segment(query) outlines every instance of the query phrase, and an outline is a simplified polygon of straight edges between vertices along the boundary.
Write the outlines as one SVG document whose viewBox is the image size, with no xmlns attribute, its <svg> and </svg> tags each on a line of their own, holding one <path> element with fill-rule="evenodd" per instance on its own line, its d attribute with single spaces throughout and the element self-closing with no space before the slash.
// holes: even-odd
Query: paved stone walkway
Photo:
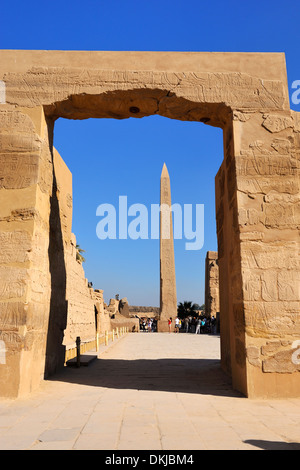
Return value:
<svg viewBox="0 0 300 470">
<path fill-rule="evenodd" d="M 63 372 L 42 384 L 41 389 L 28 398 L 16 401 L 0 400 L 0 449 L 67 450 L 71 449 L 80 450 L 98 449 L 111 450 L 255 450 L 259 449 L 300 450 L 300 399 L 259 401 L 244 398 L 232 390 L 230 384 L 219 368 L 219 338 L 215 336 L 187 334 L 165 334 L 141 333 L 126 335 L 101 352 L 98 359 L 87 367 L 75 368 L 65 368 Z"/>
</svg>

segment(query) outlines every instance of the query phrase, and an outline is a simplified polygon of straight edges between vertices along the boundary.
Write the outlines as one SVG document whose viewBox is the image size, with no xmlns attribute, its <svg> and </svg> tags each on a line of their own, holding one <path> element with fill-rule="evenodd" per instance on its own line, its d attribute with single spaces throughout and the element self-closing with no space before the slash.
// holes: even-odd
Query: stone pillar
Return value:
<svg viewBox="0 0 300 470">
<path fill-rule="evenodd" d="M 300 308 L 299 247 L 298 233 L 300 209 L 299 204 L 299 182 L 297 178 L 299 151 L 299 114 L 288 111 L 272 113 L 252 112 L 235 112 L 233 114 L 233 121 L 224 127 L 224 161 L 216 177 L 216 203 L 220 284 L 221 334 L 222 366 L 232 375 L 233 387 L 249 397 L 266 397 L 297 396 L 300 387 L 299 360 L 295 358 L 300 332 L 299 312 Z"/>
<path fill-rule="evenodd" d="M 232 378 L 233 386 L 247 395 L 246 365 L 244 359 L 244 338 L 241 320 L 237 316 L 239 304 L 243 300 L 239 250 L 240 241 L 237 224 L 238 216 L 234 151 L 233 132 L 233 125 L 229 121 L 224 128 L 223 132 L 224 154 L 224 160 L 216 176 L 216 210 L 218 246 L 219 280 L 220 306 L 221 363 L 223 368 Z"/>
<path fill-rule="evenodd" d="M 30 108 L 23 108 L 2 104 L 0 110 L 0 241 L 1 246 L 0 261 L 0 340 L 5 350 L 5 360 L 0 365 L 0 396 L 10 398 L 25 395 L 37 387 L 44 376 L 49 320 L 51 274 L 48 257 L 50 216 L 51 208 L 50 199 L 53 188 L 53 175 L 52 158 L 49 148 L 48 131 L 42 107 Z"/>
<path fill-rule="evenodd" d="M 177 300 L 176 289 L 175 266 L 174 251 L 173 232 L 171 202 L 171 196 L 170 179 L 166 165 L 164 163 L 161 175 L 160 196 L 160 204 L 161 208 L 160 217 L 160 319 L 158 322 L 158 332 L 164 332 L 168 331 L 168 319 L 172 317 L 172 326 L 174 326 L 176 315 L 177 317 Z"/>
<path fill-rule="evenodd" d="M 300 389 L 300 363 L 292 358 L 296 348 L 295 343 L 300 339 L 300 271 L 299 248 L 300 207 L 299 190 L 299 163 L 300 125 L 299 114 L 292 111 L 237 114 L 233 124 L 234 132 L 237 184 L 237 196 L 239 219 L 238 223 L 240 234 L 240 257 L 244 303 L 243 320 L 245 325 L 248 396 L 296 396 Z"/>
<path fill-rule="evenodd" d="M 218 256 L 218 252 L 208 251 L 206 256 L 205 269 L 205 314 L 210 317 L 214 316 L 216 319 L 217 314 L 220 310 L 219 301 L 219 275 Z"/>
</svg>

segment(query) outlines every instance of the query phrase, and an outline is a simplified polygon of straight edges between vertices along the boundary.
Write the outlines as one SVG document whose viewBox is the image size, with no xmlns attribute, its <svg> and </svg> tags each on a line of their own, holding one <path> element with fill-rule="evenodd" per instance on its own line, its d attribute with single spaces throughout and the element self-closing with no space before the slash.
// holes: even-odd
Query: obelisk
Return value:
<svg viewBox="0 0 300 470">
<path fill-rule="evenodd" d="M 169 318 L 172 318 L 172 332 L 174 328 L 175 320 L 177 314 L 177 305 L 176 286 L 173 230 L 171 204 L 171 191 L 169 174 L 165 163 L 164 163 L 161 175 L 160 186 L 160 319 L 158 322 L 158 332 L 165 332 L 169 331 L 168 322 Z"/>
</svg>

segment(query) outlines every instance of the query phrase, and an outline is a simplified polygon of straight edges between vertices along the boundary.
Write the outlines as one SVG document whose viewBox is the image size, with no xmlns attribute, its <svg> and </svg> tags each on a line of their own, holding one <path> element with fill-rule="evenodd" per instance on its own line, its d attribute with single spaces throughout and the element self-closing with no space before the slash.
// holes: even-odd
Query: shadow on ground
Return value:
<svg viewBox="0 0 300 470">
<path fill-rule="evenodd" d="M 88 367 L 72 368 L 66 367 L 62 372 L 57 374 L 50 379 L 52 381 L 62 381 L 70 383 L 76 383 L 84 385 L 117 389 L 127 389 L 160 391 L 216 395 L 219 396 L 227 396 L 240 397 L 241 395 L 233 390 L 231 384 L 231 379 L 222 371 L 219 360 L 211 359 L 146 359 L 133 360 L 101 359 L 101 358 L 92 362 Z"/>
<path fill-rule="evenodd" d="M 252 445 L 264 450 L 300 450 L 300 443 L 275 441 L 255 440 L 251 439 L 253 440 L 248 440 L 244 441 L 244 442 Z"/>
</svg>

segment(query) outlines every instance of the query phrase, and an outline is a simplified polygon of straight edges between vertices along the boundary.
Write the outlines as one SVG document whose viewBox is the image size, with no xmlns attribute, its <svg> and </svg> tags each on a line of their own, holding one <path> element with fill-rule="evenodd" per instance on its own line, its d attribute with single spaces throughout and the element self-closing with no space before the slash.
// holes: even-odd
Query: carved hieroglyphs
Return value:
<svg viewBox="0 0 300 470">
<path fill-rule="evenodd" d="M 8 397 L 21 396 L 38 387 L 45 373 L 45 359 L 53 338 L 58 340 L 65 325 L 66 302 L 65 291 L 69 266 L 65 264 L 63 234 L 65 223 L 60 219 L 57 184 L 53 158 L 53 131 L 56 118 L 138 118 L 156 114 L 173 119 L 202 122 L 223 129 L 224 160 L 215 179 L 220 299 L 221 366 L 232 376 L 233 387 L 249 397 L 276 397 L 299 396 L 300 384 L 300 365 L 297 356 L 297 343 L 300 339 L 299 185 L 300 123 L 299 113 L 290 110 L 285 58 L 283 53 L 102 52 L 96 51 L 0 51 L 0 81 L 3 85 L 0 100 L 0 328 L 1 356 L 0 369 L 1 395 Z M 52 363 L 60 362 L 60 352 L 52 349 Z"/>
<path fill-rule="evenodd" d="M 219 275 L 218 252 L 208 251 L 206 255 L 205 266 L 205 314 L 210 317 L 214 316 L 216 318 L 220 311 L 219 296 Z"/>
<path fill-rule="evenodd" d="M 169 174 L 165 163 L 164 163 L 161 175 L 160 184 L 160 205 L 161 209 L 160 214 L 160 319 L 158 322 L 158 332 L 168 331 L 168 319 L 172 317 L 172 325 L 174 325 L 175 318 L 177 315 L 177 302 L 176 287 L 175 264 L 174 249 L 173 230 L 171 204 L 171 190 Z"/>
</svg>

